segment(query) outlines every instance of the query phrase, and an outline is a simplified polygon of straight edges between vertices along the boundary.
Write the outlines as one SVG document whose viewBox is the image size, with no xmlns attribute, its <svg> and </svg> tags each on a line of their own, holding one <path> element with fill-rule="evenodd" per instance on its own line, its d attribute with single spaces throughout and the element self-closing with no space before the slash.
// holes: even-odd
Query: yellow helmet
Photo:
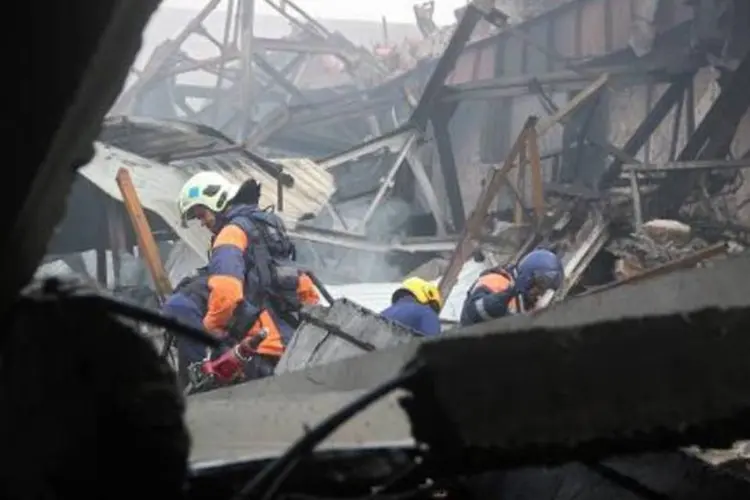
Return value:
<svg viewBox="0 0 750 500">
<path fill-rule="evenodd" d="M 392 297 L 392 304 L 408 293 L 414 296 L 417 302 L 430 306 L 438 312 L 443 308 L 443 301 L 439 289 L 436 285 L 418 277 L 407 278 L 402 284 L 400 288 L 395 291 Z"/>
</svg>

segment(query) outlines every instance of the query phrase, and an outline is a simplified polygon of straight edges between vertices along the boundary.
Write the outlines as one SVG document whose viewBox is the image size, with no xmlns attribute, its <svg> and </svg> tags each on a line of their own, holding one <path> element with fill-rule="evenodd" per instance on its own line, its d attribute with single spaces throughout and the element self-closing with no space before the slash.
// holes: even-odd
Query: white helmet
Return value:
<svg viewBox="0 0 750 500">
<path fill-rule="evenodd" d="M 207 208 L 214 212 L 219 213 L 225 208 L 227 204 L 236 194 L 238 187 L 229 181 L 219 173 L 206 171 L 194 175 L 183 185 L 178 198 L 178 209 L 184 224 L 190 217 L 190 210 L 197 206 L 202 206 Z"/>
</svg>

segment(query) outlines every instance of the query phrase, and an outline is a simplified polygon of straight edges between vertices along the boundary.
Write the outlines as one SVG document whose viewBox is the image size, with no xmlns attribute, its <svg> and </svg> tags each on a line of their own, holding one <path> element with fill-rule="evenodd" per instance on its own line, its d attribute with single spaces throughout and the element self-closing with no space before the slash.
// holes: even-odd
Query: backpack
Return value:
<svg viewBox="0 0 750 500">
<path fill-rule="evenodd" d="M 269 209 L 262 210 L 257 209 L 239 213 L 231 217 L 229 222 L 242 228 L 251 242 L 245 255 L 246 272 L 245 281 L 245 288 L 248 298 L 260 307 L 270 305 L 280 313 L 295 311 L 300 308 L 297 292 L 300 270 L 296 264 L 296 247 L 289 237 L 282 219 L 274 212 Z"/>
</svg>

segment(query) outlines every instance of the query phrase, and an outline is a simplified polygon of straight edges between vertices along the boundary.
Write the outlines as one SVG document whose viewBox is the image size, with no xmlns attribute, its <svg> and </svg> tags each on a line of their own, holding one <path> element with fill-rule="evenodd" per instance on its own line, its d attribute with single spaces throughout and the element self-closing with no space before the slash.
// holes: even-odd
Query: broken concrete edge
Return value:
<svg viewBox="0 0 750 500">
<path fill-rule="evenodd" d="M 358 390 L 370 388 L 397 375 L 406 363 L 415 355 L 417 345 L 424 340 L 417 339 L 408 343 L 322 365 L 312 367 L 304 370 L 287 372 L 282 374 L 204 393 L 190 396 L 188 401 L 250 399 L 259 397 L 283 394 L 303 394 Z"/>
<path fill-rule="evenodd" d="M 259 455 L 271 456 L 283 453 L 290 444 L 320 423 L 331 414 L 358 398 L 365 390 L 328 392 L 323 394 L 278 394 L 249 399 L 193 401 L 186 411 L 186 420 L 192 436 L 191 462 L 220 459 L 227 460 L 240 460 L 248 456 Z M 409 421 L 398 401 L 406 394 L 402 391 L 395 391 L 372 404 L 346 422 L 322 443 L 319 449 L 351 448 L 382 446 L 386 443 L 413 446 Z"/>
<path fill-rule="evenodd" d="M 535 318 L 517 318 L 480 325 L 418 346 L 416 358 L 426 365 L 436 399 L 434 413 L 444 412 L 464 446 L 496 447 L 507 452 L 565 454 L 571 448 L 590 444 L 597 449 L 597 441 L 637 447 L 641 437 L 646 446 L 654 446 L 654 440 L 673 441 L 674 446 L 687 446 L 685 430 L 726 434 L 721 439 L 738 440 L 750 435 L 750 425 L 739 416 L 750 411 L 750 369 L 742 355 L 750 350 L 750 340 L 746 334 L 750 317 L 750 284 L 745 277 L 750 271 L 750 258 L 740 257 L 717 263 L 716 268 L 682 271 L 634 287 L 625 287 L 558 307 Z M 721 427 L 710 425 L 723 420 Z"/>
</svg>

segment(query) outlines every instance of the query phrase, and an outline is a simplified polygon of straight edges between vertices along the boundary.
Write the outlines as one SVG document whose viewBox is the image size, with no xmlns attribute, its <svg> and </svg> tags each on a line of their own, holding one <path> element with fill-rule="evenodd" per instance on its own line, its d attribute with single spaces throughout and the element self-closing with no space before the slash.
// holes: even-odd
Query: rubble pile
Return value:
<svg viewBox="0 0 750 500">
<path fill-rule="evenodd" d="M 624 279 L 640 273 L 647 269 L 655 267 L 696 252 L 708 247 L 709 243 L 699 237 L 693 236 L 691 227 L 678 221 L 661 219 L 655 219 L 644 224 L 640 229 L 628 236 L 613 239 L 605 248 L 618 259 L 615 268 L 615 275 L 620 279 Z"/>
</svg>

